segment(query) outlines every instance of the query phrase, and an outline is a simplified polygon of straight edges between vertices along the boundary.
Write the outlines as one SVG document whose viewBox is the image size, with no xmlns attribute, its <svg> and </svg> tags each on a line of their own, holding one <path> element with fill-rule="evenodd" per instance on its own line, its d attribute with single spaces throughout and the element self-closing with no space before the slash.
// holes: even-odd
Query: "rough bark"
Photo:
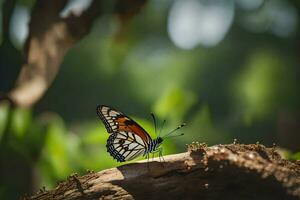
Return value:
<svg viewBox="0 0 300 200">
<path fill-rule="evenodd" d="M 59 67 L 67 51 L 84 36 L 88 34 L 94 19 L 101 14 L 101 0 L 94 0 L 88 9 L 77 16 L 73 14 L 65 18 L 60 17 L 61 10 L 65 7 L 67 0 L 44 0 L 42 1 L 37 1 L 33 9 L 29 26 L 29 35 L 26 42 L 25 49 L 25 61 L 21 68 L 20 74 L 17 79 L 15 88 L 8 94 L 9 97 L 15 105 L 23 107 L 30 107 L 40 99 L 49 87 L 56 75 L 59 69 Z"/>
<path fill-rule="evenodd" d="M 55 189 L 49 191 L 43 190 L 32 196 L 24 199 L 36 200 L 53 199 L 57 200 L 62 199 L 70 200 L 93 199 L 205 199 L 275 199 L 300 199 L 300 162 L 294 162 L 285 160 L 281 158 L 274 148 L 267 148 L 262 145 L 257 144 L 245 145 L 239 144 L 219 145 L 210 147 L 200 144 L 191 144 L 188 152 L 164 157 L 165 161 L 161 162 L 157 159 L 148 163 L 144 161 L 128 164 L 115 168 L 104 170 L 97 173 L 92 173 L 82 176 L 74 175 L 69 177 L 65 182 L 61 182 Z"/>
<path fill-rule="evenodd" d="M 71 47 L 88 34 L 96 18 L 102 14 L 102 0 L 93 0 L 88 9 L 79 14 L 71 14 L 65 18 L 60 16 L 60 13 L 67 4 L 68 0 L 44 0 L 37 1 L 31 14 L 31 20 L 29 24 L 29 34 L 24 49 L 25 61 L 22 66 L 14 88 L 7 94 L 0 94 L 0 99 L 9 99 L 12 104 L 21 107 L 31 107 L 44 95 L 56 76 L 58 72 L 65 55 Z M 116 0 L 114 7 L 114 13 L 120 18 L 123 27 L 127 20 L 139 12 L 147 0 Z M 13 0 L 5 4 L 8 10 L 13 10 L 15 1 Z M 7 29 L 9 23 L 4 23 L 4 33 Z M 4 22 L 8 21 L 5 17 Z"/>
</svg>

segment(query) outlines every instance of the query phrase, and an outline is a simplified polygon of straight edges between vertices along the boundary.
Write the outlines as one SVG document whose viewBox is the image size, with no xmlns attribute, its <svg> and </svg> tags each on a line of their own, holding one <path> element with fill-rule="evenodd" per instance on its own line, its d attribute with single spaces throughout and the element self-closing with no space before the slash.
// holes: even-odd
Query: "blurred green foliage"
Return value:
<svg viewBox="0 0 300 200">
<path fill-rule="evenodd" d="M 35 166 L 39 174 L 39 184 L 48 187 L 54 187 L 58 180 L 62 180 L 72 173 L 79 173 L 83 174 L 90 170 L 97 171 L 103 169 L 121 165 L 121 163 L 117 163 L 106 151 L 106 142 L 108 135 L 100 120 L 93 120 L 85 123 L 79 124 L 74 127 L 74 132 L 67 129 L 64 121 L 58 114 L 45 112 L 33 119 L 30 111 L 18 108 L 10 109 L 7 104 L 0 104 L 0 115 L 4 120 L 11 111 L 11 119 L 7 130 L 9 134 L 2 143 L 1 148 L 11 148 L 27 160 L 29 164 Z M 155 137 L 152 124 L 145 120 L 140 119 L 135 120 L 146 129 L 151 131 L 151 136 Z M 164 153 L 168 154 L 174 152 L 176 148 L 172 142 L 168 141 L 164 144 Z M 0 123 L 0 130 L 5 130 L 7 125 L 6 123 Z M 5 185 L 1 185 L 1 189 L 5 190 Z M 75 133 L 80 133 L 79 135 Z"/>
<path fill-rule="evenodd" d="M 5 131 L 6 126 L 7 126 L 9 114 L 9 103 L 7 102 L 2 102 L 0 105 L 0 142 L 2 139 L 3 135 Z"/>
<path fill-rule="evenodd" d="M 173 138 L 164 142 L 164 154 L 178 153 L 186 150 L 186 144 L 196 141 L 212 144 L 232 142 L 234 138 L 243 143 L 254 143 L 258 141 L 267 145 L 277 144 L 290 150 L 286 158 L 299 159 L 299 122 L 300 118 L 299 49 L 298 45 L 299 33 L 299 26 L 289 33 L 287 28 L 284 36 L 277 29 L 282 19 L 286 26 L 293 21 L 288 18 L 280 18 L 278 23 L 277 6 L 281 5 L 283 11 L 291 7 L 290 14 L 295 8 L 298 12 L 300 4 L 295 1 L 266 1 L 254 9 L 245 6 L 245 2 L 255 6 L 251 0 L 236 0 L 230 8 L 235 14 L 229 29 L 214 47 L 199 43 L 192 49 L 184 49 L 171 39 L 169 27 L 170 11 L 177 1 L 168 1 L 150 0 L 140 13 L 127 24 L 126 31 L 120 31 L 120 22 L 113 17 L 109 6 L 105 11 L 104 15 L 97 20 L 91 33 L 80 41 L 67 55 L 55 80 L 42 100 L 32 109 L 10 108 L 8 103 L 2 102 L 0 106 L 0 180 L 0 199 L 16 199 L 26 192 L 36 191 L 39 186 L 53 187 L 73 172 L 84 174 L 89 170 L 97 171 L 120 165 L 106 151 L 105 145 L 108 135 L 102 123 L 97 118 L 95 109 L 98 104 L 110 105 L 129 115 L 145 128 L 155 138 L 153 123 L 149 113 L 156 113 L 160 126 L 165 118 L 167 122 L 163 134 L 185 121 L 188 125 L 182 130 L 185 136 Z M 0 90 L 6 92 L 15 78 L 15 72 L 19 70 L 22 56 L 11 53 L 17 49 L 21 50 L 22 43 L 13 40 L 14 45 L 1 46 Z M 34 4 L 33 0 L 23 0 L 16 3 L 29 11 Z M 9 181 L 14 171 L 16 177 L 24 181 L 14 182 Z M 189 0 L 188 2 L 213 2 L 218 1 Z M 21 14 L 17 20 L 22 21 Z M 299 20 L 297 15 L 294 20 Z"/>
<path fill-rule="evenodd" d="M 245 123 L 249 123 L 255 119 L 270 117 L 278 112 L 278 108 L 281 108 L 289 103 L 286 98 L 287 96 L 295 98 L 297 86 L 297 76 L 290 70 L 286 70 L 286 63 L 289 63 L 284 59 L 279 52 L 273 52 L 269 50 L 260 50 L 251 56 L 248 63 L 239 76 L 238 81 L 233 84 L 236 86 L 237 102 L 243 103 L 245 105 L 238 105 L 248 109 L 243 111 L 245 115 L 244 117 Z"/>
</svg>

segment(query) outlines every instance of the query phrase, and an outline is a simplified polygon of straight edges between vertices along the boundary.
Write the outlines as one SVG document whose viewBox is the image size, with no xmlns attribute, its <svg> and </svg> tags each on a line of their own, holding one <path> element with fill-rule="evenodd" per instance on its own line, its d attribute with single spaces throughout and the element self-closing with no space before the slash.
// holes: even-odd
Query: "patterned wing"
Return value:
<svg viewBox="0 0 300 200">
<path fill-rule="evenodd" d="M 102 105 L 97 107 L 97 113 L 100 118 L 103 122 L 109 134 L 110 133 L 118 133 L 123 131 L 124 132 L 130 132 L 142 139 L 146 146 L 147 145 L 152 141 L 152 140 L 149 134 L 139 125 L 133 120 L 129 118 L 129 117 L 118 111 L 114 109 L 107 106 Z"/>
<path fill-rule="evenodd" d="M 121 132 L 111 134 L 108 139 L 106 147 L 111 156 L 119 162 L 122 162 L 131 160 L 145 153 L 146 146 L 142 138 L 132 132 L 120 131 Z"/>
</svg>

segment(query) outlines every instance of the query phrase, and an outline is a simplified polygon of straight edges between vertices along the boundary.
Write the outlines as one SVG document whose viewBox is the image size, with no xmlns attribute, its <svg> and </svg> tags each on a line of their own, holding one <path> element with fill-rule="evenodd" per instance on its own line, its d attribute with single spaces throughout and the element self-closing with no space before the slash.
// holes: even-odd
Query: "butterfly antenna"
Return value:
<svg viewBox="0 0 300 200">
<path fill-rule="evenodd" d="M 151 115 L 153 120 L 155 131 L 156 137 L 157 135 L 157 125 L 155 116 L 152 112 Z"/>
<path fill-rule="evenodd" d="M 170 132 L 164 136 L 162 137 L 164 138 L 168 137 L 170 135 L 180 129 L 186 125 L 184 122 L 183 124 L 182 124 Z"/>
<path fill-rule="evenodd" d="M 173 135 L 165 137 L 165 136 L 162 138 L 171 138 L 181 136 L 185 135 L 183 134 L 185 133 L 180 133 L 182 134 Z"/>
<path fill-rule="evenodd" d="M 166 120 L 164 120 L 160 129 L 158 136 L 159 137 L 163 129 L 166 122 Z"/>
</svg>

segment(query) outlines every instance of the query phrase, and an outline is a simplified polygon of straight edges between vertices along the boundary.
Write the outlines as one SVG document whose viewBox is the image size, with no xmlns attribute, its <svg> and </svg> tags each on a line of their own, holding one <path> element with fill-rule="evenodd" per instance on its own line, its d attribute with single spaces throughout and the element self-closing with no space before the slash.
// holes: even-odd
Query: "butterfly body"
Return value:
<svg viewBox="0 0 300 200">
<path fill-rule="evenodd" d="M 151 141 L 148 148 L 147 149 L 144 154 L 144 155 L 157 151 L 157 150 L 161 144 L 162 144 L 163 140 L 161 137 L 157 137 L 157 138 Z"/>
<path fill-rule="evenodd" d="M 163 138 L 159 137 L 152 139 L 148 133 L 139 125 L 133 120 L 127 116 L 120 112 L 114 109 L 107 106 L 97 106 L 97 113 L 100 118 L 104 124 L 107 130 L 110 135 L 107 141 L 107 150 L 113 158 L 120 162 L 132 160 L 140 156 L 147 156 L 152 153 L 158 150 L 163 141 Z"/>
</svg>

